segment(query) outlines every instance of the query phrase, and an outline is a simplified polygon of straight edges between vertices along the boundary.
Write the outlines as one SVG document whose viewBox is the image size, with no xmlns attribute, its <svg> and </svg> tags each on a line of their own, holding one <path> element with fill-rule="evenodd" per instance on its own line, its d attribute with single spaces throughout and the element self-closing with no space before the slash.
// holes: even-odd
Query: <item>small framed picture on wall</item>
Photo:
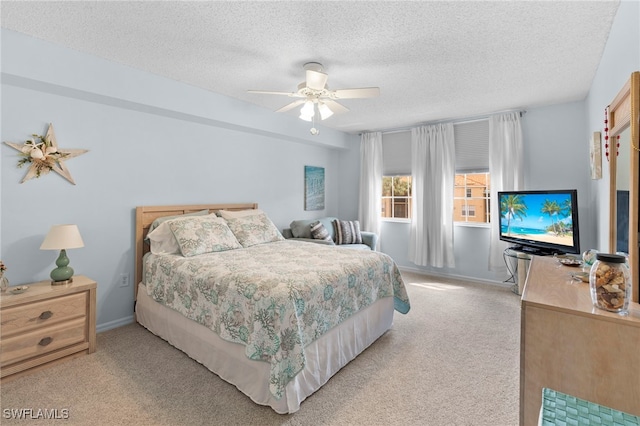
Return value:
<svg viewBox="0 0 640 426">
<path fill-rule="evenodd" d="M 320 210 L 324 210 L 325 206 L 325 169 L 322 167 L 308 166 L 304 166 L 304 209 L 307 211 Z"/>
</svg>

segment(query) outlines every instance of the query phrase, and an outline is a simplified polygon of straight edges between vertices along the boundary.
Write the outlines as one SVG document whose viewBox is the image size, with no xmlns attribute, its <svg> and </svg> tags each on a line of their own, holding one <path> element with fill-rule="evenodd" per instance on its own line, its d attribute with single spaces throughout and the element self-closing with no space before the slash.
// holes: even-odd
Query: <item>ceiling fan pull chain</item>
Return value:
<svg viewBox="0 0 640 426">
<path fill-rule="evenodd" d="M 314 113 L 312 117 L 312 126 L 314 126 L 310 129 L 310 133 L 314 136 L 315 136 L 319 134 L 319 130 L 315 128 L 316 115 L 315 110 L 315 103 L 314 106 Z"/>
</svg>

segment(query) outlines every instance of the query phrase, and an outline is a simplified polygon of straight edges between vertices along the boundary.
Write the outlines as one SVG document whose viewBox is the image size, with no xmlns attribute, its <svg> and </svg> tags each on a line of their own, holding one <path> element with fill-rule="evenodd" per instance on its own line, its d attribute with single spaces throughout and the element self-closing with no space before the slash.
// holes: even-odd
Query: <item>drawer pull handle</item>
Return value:
<svg viewBox="0 0 640 426">
<path fill-rule="evenodd" d="M 52 342 L 53 340 L 54 339 L 50 337 L 46 337 L 42 339 L 41 339 L 38 344 L 41 346 L 46 346 Z"/>
<path fill-rule="evenodd" d="M 39 319 L 45 320 L 51 318 L 53 315 L 54 314 L 50 311 L 45 311 L 40 314 Z"/>
</svg>

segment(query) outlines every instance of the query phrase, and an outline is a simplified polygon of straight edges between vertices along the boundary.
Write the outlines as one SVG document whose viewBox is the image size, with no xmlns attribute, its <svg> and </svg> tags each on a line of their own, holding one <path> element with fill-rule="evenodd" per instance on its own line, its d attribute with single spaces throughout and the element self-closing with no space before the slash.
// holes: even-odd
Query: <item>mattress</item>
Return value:
<svg viewBox="0 0 640 426">
<path fill-rule="evenodd" d="M 138 322 L 207 367 L 225 380 L 231 383 L 257 403 L 270 406 L 278 413 L 290 413 L 298 410 L 302 401 L 325 383 L 329 378 L 372 343 L 391 327 L 395 310 L 405 314 L 411 307 L 398 267 L 388 255 L 378 252 L 355 250 L 342 250 L 317 244 L 284 240 L 190 256 L 178 254 L 146 254 L 143 261 L 143 280 L 138 290 L 136 311 Z"/>
<path fill-rule="evenodd" d="M 405 313 L 409 310 L 409 301 L 399 270 L 391 258 L 383 253 L 357 250 L 343 250 L 311 243 L 280 241 L 255 245 L 245 248 L 185 257 L 181 255 L 148 255 L 145 259 L 144 281 L 148 295 L 158 302 L 207 327 L 225 340 L 244 345 L 246 358 L 270 363 L 271 373 L 269 384 L 271 392 L 277 399 L 282 398 L 286 384 L 302 370 L 306 362 L 305 347 L 356 313 L 382 298 L 393 298 L 396 310 Z"/>
<path fill-rule="evenodd" d="M 234 385 L 257 404 L 269 406 L 277 413 L 284 414 L 298 411 L 302 402 L 327 382 L 331 377 L 379 338 L 392 327 L 394 312 L 394 297 L 381 298 L 353 315 L 314 341 L 305 346 L 304 350 L 306 361 L 304 368 L 290 381 L 286 384 L 282 397 L 276 399 L 269 389 L 270 367 L 268 363 L 252 360 L 246 357 L 244 345 L 224 340 L 206 327 L 155 301 L 148 295 L 146 287 L 142 283 L 138 286 L 136 309 L 137 321 L 143 326 L 203 365 L 224 380 Z"/>
</svg>

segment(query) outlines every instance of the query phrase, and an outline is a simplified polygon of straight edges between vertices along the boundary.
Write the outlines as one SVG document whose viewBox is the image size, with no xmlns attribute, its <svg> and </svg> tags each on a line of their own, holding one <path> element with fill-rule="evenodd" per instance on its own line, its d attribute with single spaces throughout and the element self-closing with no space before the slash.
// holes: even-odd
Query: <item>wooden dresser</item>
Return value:
<svg viewBox="0 0 640 426">
<path fill-rule="evenodd" d="M 543 388 L 548 388 L 611 408 L 635 415 L 640 415 L 640 304 L 631 302 L 628 317 L 596 309 L 592 304 L 588 284 L 573 280 L 570 275 L 575 268 L 560 265 L 551 257 L 533 257 L 522 296 L 521 325 L 520 381 L 520 424 L 526 426 L 538 424 Z"/>
<path fill-rule="evenodd" d="M 0 296 L 0 376 L 3 381 L 17 377 L 23 374 L 63 360 L 94 352 L 96 348 L 96 282 L 84 276 L 74 276 L 72 283 L 53 287 L 49 281 L 27 284 L 29 290 L 20 294 L 13 294 L 8 291 Z"/>
</svg>

